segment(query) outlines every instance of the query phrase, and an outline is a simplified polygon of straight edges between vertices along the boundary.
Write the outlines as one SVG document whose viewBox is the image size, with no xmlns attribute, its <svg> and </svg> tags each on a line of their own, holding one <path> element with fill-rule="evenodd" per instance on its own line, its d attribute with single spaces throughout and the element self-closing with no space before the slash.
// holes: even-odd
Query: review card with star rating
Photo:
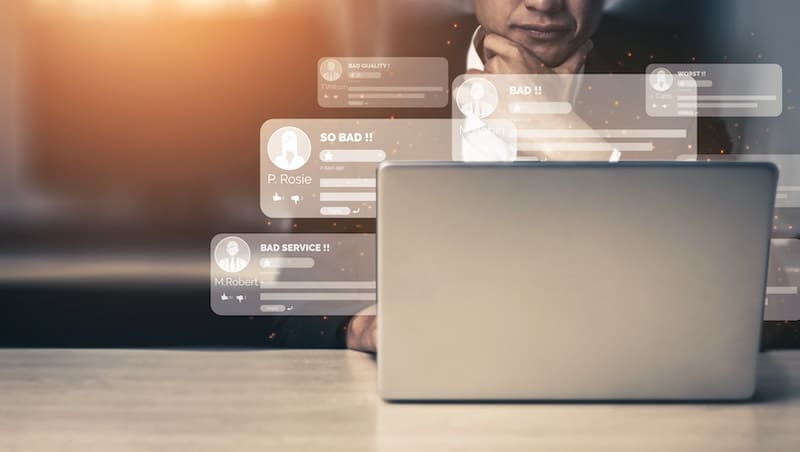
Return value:
<svg viewBox="0 0 800 452">
<path fill-rule="evenodd" d="M 298 234 L 276 233 L 246 234 L 227 233 L 217 235 L 212 239 L 210 248 L 211 308 L 217 315 L 236 316 L 253 316 L 354 315 L 376 305 L 375 234 Z"/>
<path fill-rule="evenodd" d="M 374 218 L 376 197 L 376 169 L 381 162 L 392 160 L 449 160 L 451 156 L 451 121 L 447 119 L 273 119 L 264 123 L 261 129 L 260 146 L 260 204 L 262 212 L 269 218 Z"/>
<path fill-rule="evenodd" d="M 327 57 L 319 59 L 317 68 L 318 88 L 318 104 L 324 108 L 441 108 L 447 106 L 449 99 L 449 83 L 448 64 L 446 58 L 410 57 L 378 58 Z"/>
<path fill-rule="evenodd" d="M 773 64 L 654 64 L 647 67 L 647 113 L 652 116 L 669 116 L 674 115 L 708 117 L 776 117 L 781 115 L 783 110 L 783 77 L 781 65 Z"/>
<path fill-rule="evenodd" d="M 650 78 L 644 74 L 466 74 L 456 78 L 453 84 L 453 160 L 474 161 L 515 161 L 519 160 L 554 161 L 671 161 L 697 154 L 697 119 L 694 113 L 685 115 L 667 114 L 657 116 L 649 115 L 645 105 L 646 86 Z M 691 85 L 660 94 L 658 101 L 675 111 L 678 93 L 688 95 L 696 91 Z"/>
</svg>

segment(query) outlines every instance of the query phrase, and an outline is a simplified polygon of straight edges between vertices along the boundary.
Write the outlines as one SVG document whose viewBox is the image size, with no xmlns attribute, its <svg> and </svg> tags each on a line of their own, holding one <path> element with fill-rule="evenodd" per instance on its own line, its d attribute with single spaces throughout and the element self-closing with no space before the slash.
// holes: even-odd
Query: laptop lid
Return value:
<svg viewBox="0 0 800 452">
<path fill-rule="evenodd" d="M 761 325 L 777 169 L 766 163 L 535 163 L 529 164 L 387 163 L 380 168 L 378 187 L 378 275 L 379 393 L 388 400 L 513 399 L 734 399 L 752 396 Z"/>
</svg>

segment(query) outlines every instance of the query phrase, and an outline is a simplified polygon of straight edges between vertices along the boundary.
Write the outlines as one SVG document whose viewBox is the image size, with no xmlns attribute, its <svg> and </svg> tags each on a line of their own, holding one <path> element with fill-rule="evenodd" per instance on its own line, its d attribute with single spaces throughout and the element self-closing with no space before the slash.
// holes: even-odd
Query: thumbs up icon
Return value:
<svg viewBox="0 0 800 452">
<path fill-rule="evenodd" d="M 276 192 L 275 192 L 272 198 L 274 202 L 278 202 L 283 200 L 284 198 Z"/>
</svg>

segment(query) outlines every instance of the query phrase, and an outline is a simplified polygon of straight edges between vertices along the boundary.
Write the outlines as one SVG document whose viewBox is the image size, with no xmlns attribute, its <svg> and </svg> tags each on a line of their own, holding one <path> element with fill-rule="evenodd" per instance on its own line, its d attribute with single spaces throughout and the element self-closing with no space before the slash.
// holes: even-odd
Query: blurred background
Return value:
<svg viewBox="0 0 800 452">
<path fill-rule="evenodd" d="M 470 0 L 0 0 L 0 307 L 0 346 L 223 346 L 340 347 L 343 318 L 221 318 L 209 310 L 208 262 L 210 238 L 221 232 L 374 232 L 374 221 L 271 220 L 263 216 L 258 205 L 258 134 L 262 122 L 274 118 L 377 117 L 450 117 L 450 108 L 417 110 L 323 110 L 316 103 L 316 61 L 323 56 L 444 56 L 450 63 L 451 79 L 463 72 L 466 51 L 476 25 Z M 607 45 L 620 56 L 619 72 L 641 72 L 656 51 L 660 61 L 778 63 L 784 69 L 784 113 L 781 117 L 741 121 L 742 132 L 724 152 L 743 152 L 745 142 L 754 154 L 794 154 L 799 132 L 794 89 L 800 76 L 800 62 L 793 47 L 800 37 L 795 18 L 800 17 L 800 3 L 793 0 L 608 0 L 609 23 L 626 24 L 624 29 L 602 29 L 597 39 L 616 44 L 621 33 L 645 29 L 654 52 L 632 52 L 623 44 Z M 800 347 L 799 322 L 769 322 L 763 340 L 767 347 Z M 783 208 L 779 236 L 792 237 L 797 213 Z"/>
</svg>

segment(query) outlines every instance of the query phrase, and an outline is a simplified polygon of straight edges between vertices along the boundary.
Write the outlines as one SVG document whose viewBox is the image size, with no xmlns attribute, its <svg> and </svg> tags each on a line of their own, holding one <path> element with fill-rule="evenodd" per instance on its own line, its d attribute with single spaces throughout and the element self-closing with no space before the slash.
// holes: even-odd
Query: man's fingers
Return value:
<svg viewBox="0 0 800 452">
<path fill-rule="evenodd" d="M 499 74 L 508 73 L 508 69 L 506 63 L 500 58 L 496 57 L 486 61 L 485 67 L 485 73 L 490 74 Z"/>
<path fill-rule="evenodd" d="M 522 46 L 514 41 L 497 34 L 491 33 L 487 33 L 484 42 L 484 51 L 487 61 L 491 59 L 499 57 L 511 62 L 523 62 L 532 70 L 538 71 L 543 69 L 547 69 L 546 65 L 540 61 L 537 57 Z"/>
<path fill-rule="evenodd" d="M 559 66 L 553 69 L 554 72 L 558 74 L 574 74 L 578 72 L 585 63 L 588 56 L 594 47 L 594 44 L 592 40 L 587 40 L 584 44 L 579 47 L 566 61 Z"/>
<path fill-rule="evenodd" d="M 375 316 L 361 315 L 356 315 L 351 320 L 348 326 L 346 341 L 349 349 L 367 352 L 377 352 L 377 336 L 376 334 L 377 324 Z"/>
<path fill-rule="evenodd" d="M 491 33 L 487 33 L 483 41 L 484 51 L 485 58 L 488 60 L 500 55 L 508 58 L 518 56 L 520 56 L 521 49 L 517 43 L 497 34 Z"/>
<path fill-rule="evenodd" d="M 514 74 L 549 73 L 552 71 L 534 55 L 517 43 L 502 36 L 488 32 L 484 40 L 484 52 L 486 64 L 486 73 Z"/>
</svg>

